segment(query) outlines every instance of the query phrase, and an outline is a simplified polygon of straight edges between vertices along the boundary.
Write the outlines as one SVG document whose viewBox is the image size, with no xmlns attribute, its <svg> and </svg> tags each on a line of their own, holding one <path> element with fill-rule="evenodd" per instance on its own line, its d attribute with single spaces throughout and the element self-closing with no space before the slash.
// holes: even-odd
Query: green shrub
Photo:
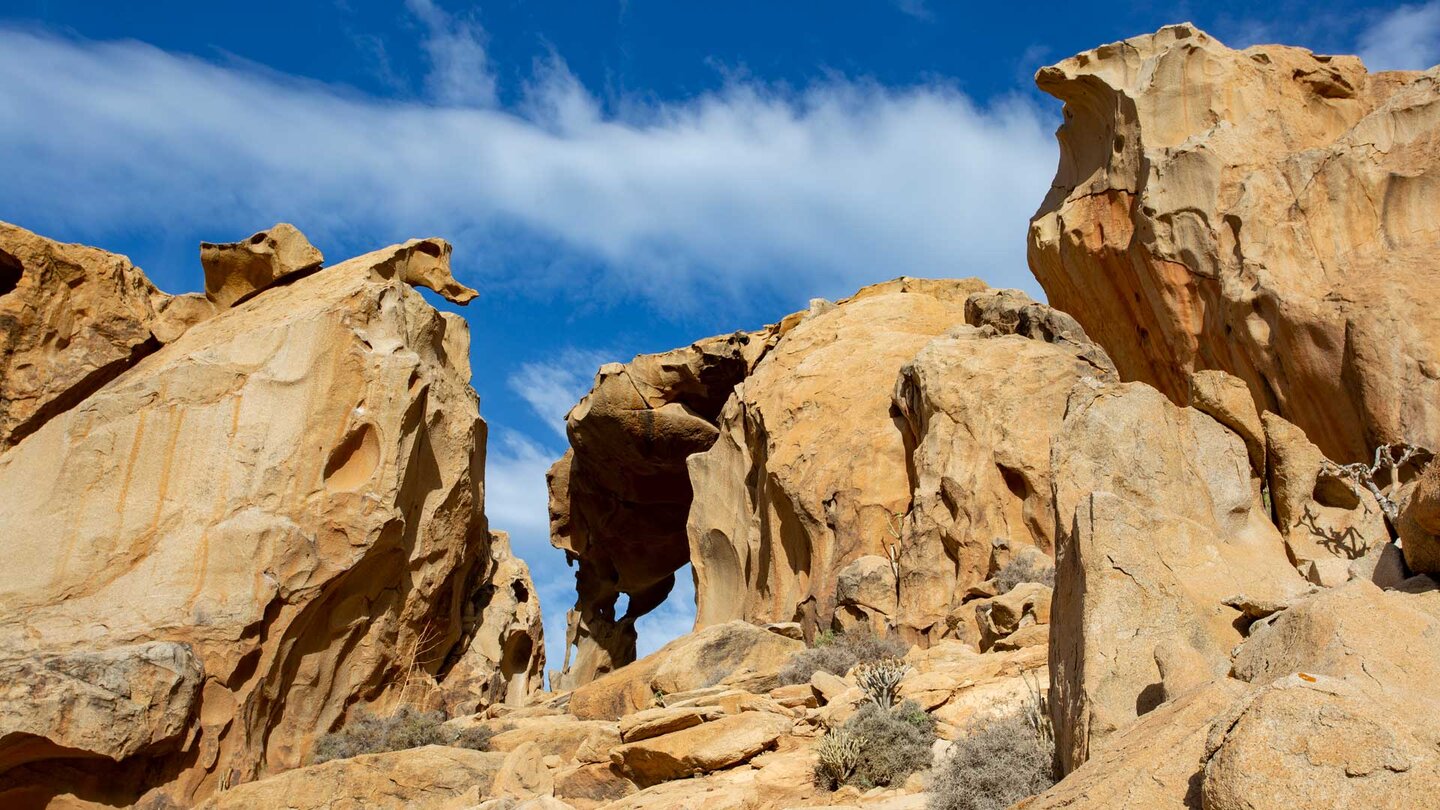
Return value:
<svg viewBox="0 0 1440 810">
<path fill-rule="evenodd" d="M 1034 582 L 1053 588 L 1055 583 L 1055 571 L 1053 567 L 1038 561 L 1038 554 L 1019 554 L 1010 560 L 995 576 L 996 591 L 1000 594 L 1005 594 L 1023 582 Z"/>
<path fill-rule="evenodd" d="M 928 787 L 930 794 L 928 810 L 1003 810 L 1021 799 L 1043 792 L 1055 783 L 1053 764 L 1054 747 L 1045 730 L 1024 711 L 1012 714 L 978 719 L 967 728 L 965 736 L 955 741 L 944 759 L 934 769 Z"/>
<path fill-rule="evenodd" d="M 378 717 L 366 709 L 359 709 L 343 727 L 318 739 L 310 757 L 313 764 L 365 754 L 390 752 L 429 745 L 448 745 L 483 751 L 488 750 L 495 732 L 486 727 L 476 726 L 457 731 L 444 727 L 444 713 L 421 711 L 402 705 L 396 712 L 386 717 Z"/>
<path fill-rule="evenodd" d="M 935 735 L 935 721 L 915 701 L 907 701 L 886 710 L 872 702 L 865 703 L 835 734 L 858 742 L 858 750 L 848 777 L 836 778 L 837 770 L 823 760 L 816 767 L 816 784 L 834 791 L 840 784 L 852 784 L 864 789 L 880 786 L 894 786 L 903 783 L 910 774 L 930 766 Z"/>
<path fill-rule="evenodd" d="M 807 683 L 818 670 L 842 676 L 857 664 L 904 656 L 910 647 L 894 636 L 882 637 L 869 632 L 835 633 L 827 632 L 816 637 L 815 645 L 797 653 L 781 671 L 779 677 L 781 684 Z"/>
</svg>

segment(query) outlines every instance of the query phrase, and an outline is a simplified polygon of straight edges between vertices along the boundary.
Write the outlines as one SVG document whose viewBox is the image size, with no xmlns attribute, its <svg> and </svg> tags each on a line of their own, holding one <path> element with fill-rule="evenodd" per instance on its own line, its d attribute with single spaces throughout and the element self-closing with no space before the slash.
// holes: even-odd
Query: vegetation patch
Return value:
<svg viewBox="0 0 1440 810">
<path fill-rule="evenodd" d="M 318 739 L 312 754 L 312 765 L 366 754 L 383 753 L 431 745 L 445 745 L 487 751 L 496 732 L 485 726 L 475 726 L 458 731 L 444 726 L 445 716 L 439 712 L 426 712 L 403 706 L 387 717 L 380 717 L 363 708 L 357 711 L 343 727 Z"/>
<path fill-rule="evenodd" d="M 823 671 L 842 676 L 857 664 L 902 657 L 908 652 L 909 646 L 894 636 L 883 637 L 864 631 L 848 633 L 825 633 L 817 636 L 813 646 L 797 653 L 778 675 L 782 684 L 808 683 L 816 671 Z"/>
</svg>

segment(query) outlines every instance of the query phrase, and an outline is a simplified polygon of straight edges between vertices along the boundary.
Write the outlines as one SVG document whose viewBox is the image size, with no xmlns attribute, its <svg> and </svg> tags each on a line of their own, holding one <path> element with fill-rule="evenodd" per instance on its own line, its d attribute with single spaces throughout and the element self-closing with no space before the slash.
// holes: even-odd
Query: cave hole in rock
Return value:
<svg viewBox="0 0 1440 810">
<path fill-rule="evenodd" d="M 4 296 L 17 288 L 24 271 L 23 266 L 19 260 L 4 251 L 0 251 L 0 296 Z"/>
</svg>

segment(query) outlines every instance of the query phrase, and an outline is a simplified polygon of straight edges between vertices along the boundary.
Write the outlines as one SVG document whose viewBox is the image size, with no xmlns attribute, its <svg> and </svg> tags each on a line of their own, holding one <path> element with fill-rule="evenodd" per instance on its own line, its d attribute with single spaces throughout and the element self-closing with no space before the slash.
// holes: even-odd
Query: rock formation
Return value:
<svg viewBox="0 0 1440 810">
<path fill-rule="evenodd" d="M 1440 440 L 1440 316 L 1429 295 L 1440 283 L 1434 248 L 1440 237 L 1440 186 L 1433 182 L 1440 108 L 1433 74 L 1393 72 L 1369 74 L 1357 57 L 1317 56 L 1299 48 L 1260 46 L 1237 52 L 1187 24 L 1082 53 L 1036 74 L 1040 88 L 1065 102 L 1060 164 L 1053 186 L 1031 223 L 1028 260 L 1053 306 L 1072 314 L 1111 355 L 1124 379 L 1149 382 L 1177 403 L 1188 404 L 1190 371 L 1221 368 L 1244 381 L 1258 405 L 1294 423 L 1330 458 L 1342 462 L 1367 460 L 1375 445 L 1402 442 L 1436 448 Z"/>
<path fill-rule="evenodd" d="M 1 299 L 4 355 L 8 447 L 0 456 L 0 492 L 26 494 L 0 499 L 0 528 L 11 564 L 0 584 L 0 670 L 8 674 L 0 700 L 0 803 L 41 801 L 51 795 L 105 803 L 133 801 L 147 791 L 181 804 L 302 762 L 312 742 L 360 703 L 381 709 L 440 693 L 476 704 L 529 693 L 543 661 L 538 617 L 523 566 L 487 533 L 483 510 L 483 426 L 469 381 L 468 330 L 462 318 L 436 311 L 403 281 L 419 277 L 444 291 L 449 246 L 436 239 L 397 245 L 261 291 L 159 341 L 155 335 L 169 303 L 123 257 L 55 243 L 5 225 L 3 262 L 22 274 Z"/>
</svg>

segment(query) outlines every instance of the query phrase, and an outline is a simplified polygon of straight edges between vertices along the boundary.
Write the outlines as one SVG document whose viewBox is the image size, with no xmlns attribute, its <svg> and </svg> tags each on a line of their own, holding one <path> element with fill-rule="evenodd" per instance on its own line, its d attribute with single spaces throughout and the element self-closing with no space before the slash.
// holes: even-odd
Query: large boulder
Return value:
<svg viewBox="0 0 1440 810">
<path fill-rule="evenodd" d="M 57 242 L 0 221 L 0 453 L 30 435 L 55 416 L 66 411 L 184 330 L 173 325 L 167 330 L 165 311 L 175 299 L 157 290 L 126 257 L 90 247 Z M 187 298 L 180 310 L 192 304 Z"/>
<path fill-rule="evenodd" d="M 203 241 L 200 246 L 200 258 L 205 277 L 205 294 L 210 301 L 220 308 L 230 307 L 272 285 L 289 279 L 294 275 L 319 269 L 324 257 L 297 228 L 287 223 L 279 223 L 240 242 L 217 244 Z"/>
<path fill-rule="evenodd" d="M 1055 719 L 1058 762 L 1065 773 L 1081 765 L 1104 739 L 1157 706 L 1166 696 L 1156 646 L 1173 639 L 1212 676 L 1228 671 L 1230 650 L 1244 638 L 1245 614 L 1226 604 L 1243 595 L 1247 600 L 1281 604 L 1305 591 L 1306 584 L 1289 563 L 1282 539 L 1265 510 L 1244 439 L 1200 411 L 1175 406 L 1155 389 L 1139 383 L 1077 386 L 1052 452 L 1056 518 L 1059 528 L 1057 579 L 1051 616 L 1052 713 Z"/>
<path fill-rule="evenodd" d="M 793 723 L 790 717 L 762 712 L 744 712 L 664 735 L 622 745 L 612 751 L 612 759 L 636 785 L 646 786 L 673 779 L 707 773 L 739 764 L 774 746 L 781 736 L 790 733 Z"/>
<path fill-rule="evenodd" d="M 470 383 L 468 330 L 462 318 L 438 312 L 403 280 L 425 254 L 449 255 L 443 241 L 424 240 L 382 250 L 276 287 L 199 322 L 0 454 L 0 492 L 27 494 L 0 500 L 0 525 L 9 564 L 0 581 L 0 670 L 33 674 L 33 693 L 6 691 L 4 748 L 21 747 L 29 763 L 0 775 L 9 793 L 57 789 L 111 803 L 127 803 L 151 788 L 178 805 L 303 762 L 315 738 L 342 723 L 350 708 L 364 701 L 380 712 L 434 693 L 461 641 L 474 638 L 475 605 L 493 570 L 483 508 L 484 427 Z M 66 276 L 28 273 L 24 283 L 64 284 Z M 67 757 L 104 755 L 77 770 Z"/>
<path fill-rule="evenodd" d="M 583 719 L 614 720 L 657 705 L 657 698 L 712 686 L 734 677 L 753 676 L 751 686 L 761 690 L 773 687 L 779 670 L 798 652 L 804 649 L 804 644 L 743 621 L 736 620 L 708 627 L 672 641 L 650 656 L 577 688 L 569 697 L 569 712 Z"/>
<path fill-rule="evenodd" d="M 1414 572 L 1440 576 L 1440 464 L 1432 461 L 1405 494 L 1397 522 L 1397 529 L 1401 537 L 1405 563 Z"/>
<path fill-rule="evenodd" d="M 1436 448 L 1440 439 L 1440 313 L 1430 292 L 1439 287 L 1440 187 L 1432 179 L 1439 164 L 1440 90 L 1431 73 L 1367 73 L 1360 59 L 1274 45 L 1234 51 L 1191 25 L 1174 25 L 1144 36 L 1102 46 L 1038 71 L 1036 84 L 1065 103 L 1065 120 L 1058 133 L 1061 155 L 1053 186 L 1030 224 L 1028 259 L 1051 304 L 1072 314 L 1108 352 L 1125 379 L 1151 383 L 1177 403 L 1189 403 L 1191 371 L 1219 368 L 1243 380 L 1259 406 L 1297 424 L 1328 457 L 1343 462 L 1366 460 L 1375 444 L 1405 442 Z"/>
</svg>

